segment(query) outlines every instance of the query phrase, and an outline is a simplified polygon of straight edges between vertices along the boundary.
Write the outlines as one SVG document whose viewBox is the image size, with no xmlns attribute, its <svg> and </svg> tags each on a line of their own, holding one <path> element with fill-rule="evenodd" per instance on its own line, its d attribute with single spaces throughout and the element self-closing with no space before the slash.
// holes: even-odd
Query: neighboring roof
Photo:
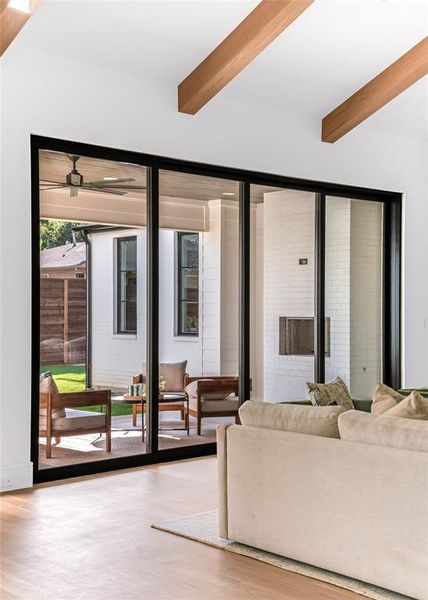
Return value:
<svg viewBox="0 0 428 600">
<path fill-rule="evenodd" d="M 75 246 L 71 243 L 40 251 L 40 268 L 65 268 L 86 267 L 86 246 L 84 242 L 78 242 Z"/>
</svg>

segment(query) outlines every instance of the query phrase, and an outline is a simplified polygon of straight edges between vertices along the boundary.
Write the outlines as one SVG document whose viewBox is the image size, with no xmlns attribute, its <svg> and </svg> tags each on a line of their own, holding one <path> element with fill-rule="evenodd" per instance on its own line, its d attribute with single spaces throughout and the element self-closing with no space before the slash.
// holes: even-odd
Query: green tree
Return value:
<svg viewBox="0 0 428 600">
<path fill-rule="evenodd" d="M 40 220 L 40 249 L 42 250 L 51 248 L 69 243 L 71 243 L 73 239 L 73 227 L 78 226 L 78 223 L 55 220 Z M 83 241 L 83 239 L 80 232 L 75 231 L 76 241 Z"/>
</svg>

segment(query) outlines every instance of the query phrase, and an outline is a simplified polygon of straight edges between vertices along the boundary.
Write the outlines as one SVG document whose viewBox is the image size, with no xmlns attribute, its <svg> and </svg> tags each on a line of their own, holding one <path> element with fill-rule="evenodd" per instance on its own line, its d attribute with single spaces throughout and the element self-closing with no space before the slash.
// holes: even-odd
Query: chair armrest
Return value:
<svg viewBox="0 0 428 600">
<path fill-rule="evenodd" d="M 87 390 L 80 392 L 60 393 L 52 394 L 40 393 L 40 407 L 48 407 L 49 403 L 49 396 L 51 401 L 51 408 L 71 408 L 75 407 L 105 405 L 109 408 L 111 407 L 111 390 Z"/>
</svg>

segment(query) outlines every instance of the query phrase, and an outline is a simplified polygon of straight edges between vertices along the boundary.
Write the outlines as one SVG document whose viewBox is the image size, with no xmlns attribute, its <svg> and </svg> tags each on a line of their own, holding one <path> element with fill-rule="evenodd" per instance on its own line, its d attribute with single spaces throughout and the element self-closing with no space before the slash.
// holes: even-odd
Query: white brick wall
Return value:
<svg viewBox="0 0 428 600">
<path fill-rule="evenodd" d="M 314 313 L 314 196 L 310 193 L 286 190 L 264 194 L 264 216 L 263 235 L 264 245 L 263 258 L 264 304 L 263 308 L 264 320 L 264 370 L 264 400 L 272 402 L 291 400 L 306 397 L 306 382 L 313 379 L 313 357 L 299 356 L 279 356 L 279 316 L 311 317 Z M 299 258 L 308 258 L 308 265 L 299 265 Z"/>
</svg>

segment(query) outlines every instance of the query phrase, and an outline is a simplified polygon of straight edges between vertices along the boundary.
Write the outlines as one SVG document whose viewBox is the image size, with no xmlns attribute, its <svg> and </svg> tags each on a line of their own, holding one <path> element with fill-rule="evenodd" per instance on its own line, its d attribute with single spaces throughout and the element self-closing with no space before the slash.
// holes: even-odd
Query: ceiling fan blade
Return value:
<svg viewBox="0 0 428 600">
<path fill-rule="evenodd" d="M 64 188 L 68 186 L 58 185 L 60 186 L 50 186 L 46 188 L 42 188 L 41 191 L 49 191 L 57 189 L 66 189 Z"/>
<path fill-rule="evenodd" d="M 64 182 L 59 182 L 51 180 L 47 180 L 43 179 L 45 180 L 40 180 L 39 184 L 42 185 L 46 185 L 53 184 L 58 185 L 67 186 L 68 184 Z"/>
<path fill-rule="evenodd" d="M 124 195 L 128 192 L 117 190 L 111 191 L 107 188 L 99 187 L 86 186 L 86 184 L 82 185 L 84 186 L 80 186 L 80 189 L 82 189 L 88 192 L 107 194 L 120 195 Z"/>
<path fill-rule="evenodd" d="M 113 185 L 111 184 L 130 182 L 135 181 L 135 179 L 133 178 L 117 178 L 119 179 L 105 180 L 93 181 L 89 182 L 85 182 L 85 185 L 92 185 L 101 187 L 108 186 Z"/>
<path fill-rule="evenodd" d="M 108 186 L 107 189 L 116 189 L 135 190 L 146 190 L 147 188 L 147 186 L 141 186 L 135 185 L 137 186 L 131 185 L 116 185 L 118 186 L 113 185 L 112 186 Z"/>
</svg>

